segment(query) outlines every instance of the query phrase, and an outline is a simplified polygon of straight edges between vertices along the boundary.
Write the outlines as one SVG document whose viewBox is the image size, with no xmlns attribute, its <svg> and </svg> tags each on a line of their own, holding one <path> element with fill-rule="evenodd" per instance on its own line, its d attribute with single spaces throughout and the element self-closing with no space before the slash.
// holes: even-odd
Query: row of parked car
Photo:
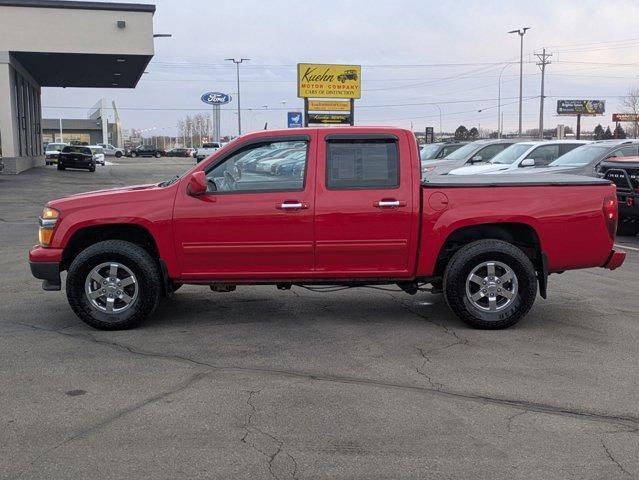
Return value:
<svg viewBox="0 0 639 480">
<path fill-rule="evenodd" d="M 519 141 L 511 139 L 495 139 L 470 142 L 445 142 L 422 145 L 420 152 L 423 178 L 427 181 L 430 175 L 473 175 L 563 173 L 608 178 L 616 184 L 619 203 L 620 220 L 617 231 L 621 235 L 635 235 L 639 233 L 639 140 L 634 139 L 590 141 L 570 140 L 540 141 Z"/>
</svg>

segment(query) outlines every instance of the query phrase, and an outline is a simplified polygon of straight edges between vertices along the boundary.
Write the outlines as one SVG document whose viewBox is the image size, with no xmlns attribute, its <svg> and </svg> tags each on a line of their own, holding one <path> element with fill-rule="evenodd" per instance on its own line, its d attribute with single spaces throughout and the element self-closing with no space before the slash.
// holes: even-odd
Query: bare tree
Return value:
<svg viewBox="0 0 639 480">
<path fill-rule="evenodd" d="M 194 115 L 186 115 L 184 118 L 177 121 L 177 127 L 179 135 L 180 135 L 185 146 L 193 147 L 201 145 L 204 137 L 209 137 L 212 130 L 212 125 L 211 118 L 206 114 L 202 113 L 198 113 Z"/>
<path fill-rule="evenodd" d="M 621 108 L 623 109 L 623 113 L 630 113 L 635 115 L 639 114 L 639 88 L 634 88 L 630 87 L 628 91 L 627 95 L 621 99 Z M 632 122 L 625 122 L 627 123 L 631 123 L 633 127 L 633 137 L 637 139 L 638 133 L 638 124 L 637 120 Z"/>
</svg>

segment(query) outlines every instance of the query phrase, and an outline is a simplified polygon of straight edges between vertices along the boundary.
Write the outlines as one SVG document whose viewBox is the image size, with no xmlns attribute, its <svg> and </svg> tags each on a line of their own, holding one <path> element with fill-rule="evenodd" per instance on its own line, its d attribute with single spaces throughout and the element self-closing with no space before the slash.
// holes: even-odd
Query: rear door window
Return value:
<svg viewBox="0 0 639 480">
<path fill-rule="evenodd" d="M 399 187 L 399 157 L 397 140 L 391 139 L 328 139 L 327 144 L 327 159 L 326 188 L 331 189 L 386 189 Z"/>
<path fill-rule="evenodd" d="M 474 157 L 480 156 L 482 161 L 486 161 L 491 159 L 498 153 L 502 151 L 511 144 L 493 144 L 495 145 L 490 145 L 483 148 L 476 153 Z"/>
</svg>

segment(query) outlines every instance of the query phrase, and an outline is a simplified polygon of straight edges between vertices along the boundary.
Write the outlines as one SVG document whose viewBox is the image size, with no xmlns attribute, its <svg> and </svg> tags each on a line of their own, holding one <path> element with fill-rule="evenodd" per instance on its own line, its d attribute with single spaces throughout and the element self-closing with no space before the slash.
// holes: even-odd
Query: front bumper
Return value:
<svg viewBox="0 0 639 480">
<path fill-rule="evenodd" d="M 42 289 L 50 291 L 57 291 L 61 289 L 60 266 L 60 262 L 62 250 L 53 248 L 45 248 L 38 246 L 34 246 L 29 252 L 29 263 L 32 275 L 36 278 L 43 280 L 42 285 Z"/>
<path fill-rule="evenodd" d="M 619 267 L 624 263 L 626 256 L 626 252 L 618 252 L 612 249 L 611 253 L 603 267 L 607 269 L 613 270 Z"/>
</svg>

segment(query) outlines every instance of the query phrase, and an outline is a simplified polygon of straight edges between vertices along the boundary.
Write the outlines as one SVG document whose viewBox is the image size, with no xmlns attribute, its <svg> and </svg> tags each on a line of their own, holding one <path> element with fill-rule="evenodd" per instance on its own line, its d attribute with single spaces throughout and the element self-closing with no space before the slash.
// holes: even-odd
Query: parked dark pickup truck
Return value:
<svg viewBox="0 0 639 480">
<path fill-rule="evenodd" d="M 617 196 L 619 204 L 619 217 L 618 234 L 633 236 L 639 234 L 639 157 L 614 157 L 604 160 L 600 165 L 598 169 L 599 175 L 614 182 L 617 187 Z"/>
<path fill-rule="evenodd" d="M 61 290 L 60 272 L 66 270 L 66 293 L 73 311 L 85 322 L 99 329 L 131 328 L 153 312 L 162 296 L 169 296 L 182 284 L 201 284 L 226 293 L 243 284 L 272 284 L 283 290 L 295 285 L 340 285 L 349 287 L 393 283 L 409 294 L 416 294 L 425 284 L 444 294 L 449 307 L 464 321 L 477 328 L 504 328 L 515 324 L 531 309 L 538 290 L 546 297 L 547 275 L 564 270 L 595 267 L 618 268 L 626 255 L 613 250 L 617 217 L 615 186 L 605 179 L 567 175 L 511 176 L 439 176 L 421 182 L 419 150 L 413 133 L 404 129 L 351 127 L 257 132 L 236 139 L 184 174 L 162 183 L 86 193 L 48 202 L 40 218 L 40 242 L 29 254 L 32 273 L 47 290 Z M 242 171 L 238 166 L 246 156 L 280 155 L 283 150 L 301 147 L 306 149 L 305 166 L 298 174 L 276 175 Z"/>
<path fill-rule="evenodd" d="M 96 168 L 96 164 L 92 150 L 88 147 L 84 146 L 77 146 L 72 145 L 64 147 L 58 156 L 57 169 L 62 170 L 69 168 L 87 169 L 91 172 L 94 172 Z"/>
</svg>

